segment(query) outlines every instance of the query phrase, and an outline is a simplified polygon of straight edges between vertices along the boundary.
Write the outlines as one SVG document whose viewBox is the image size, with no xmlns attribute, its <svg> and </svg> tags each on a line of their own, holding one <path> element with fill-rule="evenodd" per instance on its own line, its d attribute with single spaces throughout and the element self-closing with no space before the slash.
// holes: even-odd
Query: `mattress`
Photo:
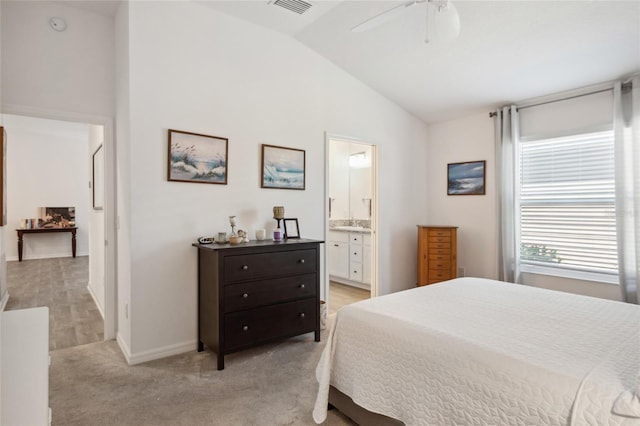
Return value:
<svg viewBox="0 0 640 426">
<path fill-rule="evenodd" d="M 325 421 L 329 386 L 333 385 L 367 410 L 394 418 L 410 425 L 640 425 L 639 379 L 640 367 L 640 306 L 477 278 L 460 278 L 450 281 L 413 289 L 355 303 L 338 311 L 316 371 L 319 387 L 313 418 L 318 423 Z"/>
</svg>

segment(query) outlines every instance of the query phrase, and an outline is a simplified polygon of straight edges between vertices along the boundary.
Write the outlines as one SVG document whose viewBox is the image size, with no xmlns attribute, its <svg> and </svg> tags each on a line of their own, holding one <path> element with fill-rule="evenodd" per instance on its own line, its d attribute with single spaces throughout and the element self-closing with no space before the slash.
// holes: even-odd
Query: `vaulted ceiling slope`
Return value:
<svg viewBox="0 0 640 426">
<path fill-rule="evenodd" d="M 202 3 L 217 10 L 288 35 L 295 38 L 427 123 L 448 120 L 499 105 L 586 86 L 620 78 L 640 70 L 640 1 L 453 1 L 460 18 L 461 33 L 457 39 L 444 43 L 425 43 L 425 5 L 421 4 L 405 9 L 392 19 L 377 27 L 361 33 L 351 32 L 354 26 L 405 1 L 329 1 L 305 0 L 312 5 L 305 13 L 299 14 L 278 6 L 267 0 L 254 1 L 206 1 Z"/>
<path fill-rule="evenodd" d="M 454 41 L 425 43 L 425 3 L 407 8 L 383 24 L 364 32 L 354 33 L 351 28 L 382 12 L 408 1 L 249 0 L 193 0 L 213 9 L 291 36 L 326 58 L 427 123 L 444 121 L 501 105 L 618 79 L 640 70 L 640 0 L 615 1 L 553 0 L 452 1 L 459 13 L 461 33 Z M 74 0 L 65 2 L 105 14 L 114 14 L 119 0 Z M 301 15 L 275 3 L 307 3 L 311 6 Z"/>
</svg>

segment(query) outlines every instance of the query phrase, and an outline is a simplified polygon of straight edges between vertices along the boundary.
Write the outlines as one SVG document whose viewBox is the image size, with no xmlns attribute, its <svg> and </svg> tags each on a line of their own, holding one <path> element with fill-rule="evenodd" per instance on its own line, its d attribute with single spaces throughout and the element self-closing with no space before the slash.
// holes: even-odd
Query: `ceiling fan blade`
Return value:
<svg viewBox="0 0 640 426">
<path fill-rule="evenodd" d="M 352 32 L 362 32 L 378 26 L 394 17 L 406 9 L 416 4 L 423 3 L 428 0 L 413 0 L 406 3 L 401 4 L 379 14 L 367 20 L 356 26 L 351 29 Z"/>
</svg>

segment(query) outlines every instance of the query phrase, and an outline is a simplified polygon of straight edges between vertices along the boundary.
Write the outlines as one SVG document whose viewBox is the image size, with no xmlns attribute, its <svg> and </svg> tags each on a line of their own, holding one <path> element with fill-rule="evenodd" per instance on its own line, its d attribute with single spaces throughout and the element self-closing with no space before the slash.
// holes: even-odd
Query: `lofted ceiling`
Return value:
<svg viewBox="0 0 640 426">
<path fill-rule="evenodd" d="M 407 1 L 336 1 L 304 0 L 312 5 L 305 13 L 299 14 L 273 4 L 267 0 L 193 0 L 213 9 L 290 36 L 307 46 L 427 123 L 447 120 L 504 104 L 578 88 L 620 78 L 640 70 L 640 0 L 615 1 L 553 0 L 452 1 L 459 12 L 461 30 L 460 37 L 450 42 L 425 44 L 425 4 L 419 4 L 406 9 L 389 21 L 365 32 L 353 33 L 350 28 L 380 13 Z M 75 0 L 67 2 L 105 14 L 114 14 L 118 0 Z"/>
<path fill-rule="evenodd" d="M 352 27 L 404 1 L 329 1 L 305 0 L 313 5 L 303 15 L 261 1 L 202 1 L 209 7 L 244 20 L 287 34 L 309 47 L 427 123 L 447 120 L 499 105 L 586 86 L 620 78 L 640 69 L 640 1 L 453 1 L 460 17 L 461 33 L 453 42 L 425 44 L 425 5 L 421 4 L 405 9 L 397 16 L 376 28 L 360 33 L 351 32 Z"/>
</svg>

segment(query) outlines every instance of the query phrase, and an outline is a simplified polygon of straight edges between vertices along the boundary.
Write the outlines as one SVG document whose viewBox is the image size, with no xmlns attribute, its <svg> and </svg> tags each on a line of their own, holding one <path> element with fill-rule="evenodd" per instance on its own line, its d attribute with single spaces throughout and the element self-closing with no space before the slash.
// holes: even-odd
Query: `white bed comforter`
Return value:
<svg viewBox="0 0 640 426">
<path fill-rule="evenodd" d="M 318 424 L 326 419 L 329 384 L 335 386 L 365 408 L 400 420 L 410 425 L 640 425 L 640 418 L 632 416 L 640 406 L 636 389 L 640 367 L 640 306 L 476 278 L 461 278 L 447 282 L 397 293 L 357 303 L 343 308 L 338 312 L 316 372 L 319 389 L 313 416 Z M 611 411 L 617 399 L 617 414 Z"/>
</svg>

